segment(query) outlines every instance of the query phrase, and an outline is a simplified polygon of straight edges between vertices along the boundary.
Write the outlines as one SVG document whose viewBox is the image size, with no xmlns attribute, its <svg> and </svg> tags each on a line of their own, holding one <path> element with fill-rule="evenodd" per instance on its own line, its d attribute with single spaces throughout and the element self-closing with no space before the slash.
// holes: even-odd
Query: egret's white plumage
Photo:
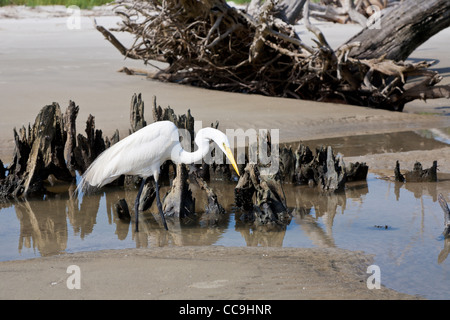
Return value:
<svg viewBox="0 0 450 320">
<path fill-rule="evenodd" d="M 239 174 L 234 158 L 230 149 L 230 145 L 226 135 L 218 130 L 211 128 L 204 128 L 199 131 L 196 136 L 195 141 L 198 147 L 197 151 L 191 152 L 183 150 L 180 143 L 178 130 L 174 123 L 167 121 L 161 121 L 150 124 L 118 142 L 100 154 L 84 173 L 77 189 L 82 191 L 89 185 L 96 187 L 101 187 L 113 181 L 122 175 L 137 175 L 143 177 L 145 181 L 148 177 L 153 176 L 157 185 L 161 165 L 169 159 L 176 163 L 193 163 L 200 160 L 208 153 L 210 140 L 213 140 L 225 154 L 229 159 L 235 170 Z M 157 193 L 157 201 L 161 216 L 164 218 L 160 205 L 158 191 Z M 138 203 L 143 184 L 142 185 L 136 201 Z"/>
</svg>

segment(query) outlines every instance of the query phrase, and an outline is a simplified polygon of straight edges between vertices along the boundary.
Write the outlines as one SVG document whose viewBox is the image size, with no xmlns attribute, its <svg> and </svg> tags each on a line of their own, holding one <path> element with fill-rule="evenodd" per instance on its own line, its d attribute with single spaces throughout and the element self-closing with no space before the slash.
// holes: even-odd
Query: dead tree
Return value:
<svg viewBox="0 0 450 320">
<path fill-rule="evenodd" d="M 392 8 L 381 12 L 381 16 L 378 22 L 380 26 L 368 26 L 346 42 L 348 43 L 360 42 L 360 46 L 351 51 L 350 56 L 361 59 L 374 59 L 382 57 L 396 61 L 406 60 L 414 50 L 438 32 L 450 26 L 450 1 L 446 0 L 429 0 L 425 1 L 405 0 L 400 4 Z"/>
<path fill-rule="evenodd" d="M 229 7 L 224 0 L 181 1 L 171 0 L 162 2 L 155 0 L 118 0 L 116 12 L 123 20 L 118 30 L 132 34 L 136 39 L 130 48 L 124 47 L 111 32 L 101 26 L 96 27 L 122 54 L 129 58 L 142 60 L 149 65 L 155 60 L 167 63 L 168 67 L 148 76 L 156 79 L 214 89 L 320 101 L 329 101 L 401 111 L 407 102 L 417 99 L 447 97 L 449 93 L 449 86 L 434 87 L 441 79 L 437 72 L 429 70 L 431 63 L 425 62 L 409 63 L 387 59 L 385 55 L 377 55 L 370 59 L 353 58 L 352 53 L 359 46 L 364 48 L 364 41 L 350 41 L 336 50 L 332 49 L 319 29 L 309 21 L 310 11 L 309 0 L 303 7 L 303 23 L 316 39 L 316 46 L 312 47 L 305 44 L 294 30 L 293 26 L 278 18 L 279 8 L 272 0 L 264 2 L 256 15 L 251 16 L 243 11 Z M 423 76 L 424 81 L 412 82 L 411 77 Z M 432 0 L 436 3 L 449 2 L 444 0 Z"/>
</svg>

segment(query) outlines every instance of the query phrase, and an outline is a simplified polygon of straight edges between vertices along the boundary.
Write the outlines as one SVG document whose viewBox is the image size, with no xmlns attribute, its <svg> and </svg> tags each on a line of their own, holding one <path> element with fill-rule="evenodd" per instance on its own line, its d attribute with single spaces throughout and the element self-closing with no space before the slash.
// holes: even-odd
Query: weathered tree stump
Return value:
<svg viewBox="0 0 450 320">
<path fill-rule="evenodd" d="M 368 166 L 364 163 L 357 162 L 355 163 L 351 163 L 345 168 L 346 172 L 346 178 L 348 182 L 355 181 L 359 181 L 366 180 L 368 172 Z"/>
<path fill-rule="evenodd" d="M 144 101 L 142 100 L 141 93 L 137 94 L 139 95 L 134 94 L 131 101 L 130 112 L 130 122 L 131 126 L 130 133 L 131 134 L 144 127 L 148 124 L 147 123 L 144 118 Z"/>
<path fill-rule="evenodd" d="M 163 211 L 166 217 L 173 217 L 181 219 L 181 220 L 191 218 L 195 216 L 195 200 L 192 196 L 192 192 L 189 187 L 189 184 L 187 180 L 188 176 L 188 171 L 185 164 L 178 164 L 176 167 L 176 176 L 172 183 L 171 190 L 167 193 L 162 201 L 162 205 Z"/>
<path fill-rule="evenodd" d="M 41 194 L 45 193 L 44 181 L 52 174 L 55 178 L 62 181 L 70 182 L 74 179 L 66 165 L 64 157 L 64 148 L 65 140 L 63 119 L 59 105 L 55 103 L 44 107 L 37 116 L 34 125 L 28 128 L 28 137 L 24 127 L 19 131 L 20 137 L 14 129 L 15 144 L 16 143 L 12 165 L 8 169 L 8 176 L 1 182 L 1 196 L 6 198 L 11 197 L 27 196 L 35 194 Z"/>
<path fill-rule="evenodd" d="M 64 156 L 68 169 L 71 171 L 72 175 L 75 175 L 75 171 L 77 167 L 77 164 L 74 151 L 76 146 L 76 119 L 79 111 L 79 107 L 72 101 L 70 101 L 63 118 L 64 122 L 64 131 L 66 138 L 64 150 Z"/>
<path fill-rule="evenodd" d="M 207 204 L 205 208 L 205 214 L 211 216 L 222 215 L 225 213 L 225 209 L 222 207 L 218 201 L 217 195 L 215 193 L 201 177 L 195 173 L 192 176 L 200 187 L 206 192 L 207 198 Z"/>
<path fill-rule="evenodd" d="M 258 168 L 255 164 L 247 164 L 243 174 L 241 176 L 235 189 L 235 201 L 237 206 L 242 208 L 245 212 L 240 218 L 246 221 L 249 221 L 258 225 L 285 225 L 290 221 L 287 209 L 285 196 L 282 188 L 280 176 L 278 174 L 265 176 L 260 175 Z M 253 203 L 253 196 L 255 196 L 255 203 Z"/>
<path fill-rule="evenodd" d="M 408 171 L 403 174 L 400 173 L 400 166 L 397 160 L 396 165 L 394 172 L 395 176 L 395 180 L 401 182 L 437 182 L 437 161 L 433 161 L 433 165 L 429 168 L 423 169 L 421 162 L 416 162 L 412 170 Z"/>
<path fill-rule="evenodd" d="M 316 149 L 315 156 L 308 146 L 300 144 L 295 152 L 291 147 L 285 146 L 280 148 L 280 174 L 285 182 L 291 182 L 299 184 L 307 184 L 311 186 L 319 186 L 320 190 L 331 192 L 343 190 L 346 182 L 353 181 L 365 180 L 368 172 L 368 166 L 364 163 L 351 163 L 346 167 L 341 157 L 336 158 L 331 147 L 321 147 Z"/>
<path fill-rule="evenodd" d="M 77 168 L 82 175 L 86 170 L 92 163 L 106 148 L 105 142 L 102 136 L 102 131 L 95 128 L 95 117 L 90 114 L 86 123 L 86 137 L 78 133 L 77 140 L 77 145 L 74 152 L 76 158 Z"/>
</svg>

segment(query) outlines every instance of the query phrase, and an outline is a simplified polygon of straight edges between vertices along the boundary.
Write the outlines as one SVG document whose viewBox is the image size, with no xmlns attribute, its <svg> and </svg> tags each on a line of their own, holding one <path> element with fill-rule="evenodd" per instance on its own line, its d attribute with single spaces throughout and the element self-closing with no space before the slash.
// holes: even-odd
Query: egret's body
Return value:
<svg viewBox="0 0 450 320">
<path fill-rule="evenodd" d="M 165 228 L 167 228 L 159 196 L 158 179 L 161 165 L 167 160 L 171 160 L 175 163 L 193 163 L 202 159 L 209 152 L 209 144 L 212 139 L 223 151 L 229 159 L 238 174 L 236 163 L 232 154 L 228 140 L 225 134 L 213 128 L 206 128 L 199 130 L 195 139 L 198 149 L 194 153 L 183 150 L 180 143 L 178 130 L 174 123 L 167 121 L 159 121 L 145 127 L 118 142 L 100 154 L 85 172 L 77 188 L 82 190 L 88 185 L 96 187 L 101 187 L 113 181 L 122 175 L 134 175 L 141 176 L 143 180 L 135 202 L 136 222 L 136 231 L 138 227 L 138 213 L 139 199 L 147 177 L 153 176 L 155 180 L 157 205 Z"/>
</svg>

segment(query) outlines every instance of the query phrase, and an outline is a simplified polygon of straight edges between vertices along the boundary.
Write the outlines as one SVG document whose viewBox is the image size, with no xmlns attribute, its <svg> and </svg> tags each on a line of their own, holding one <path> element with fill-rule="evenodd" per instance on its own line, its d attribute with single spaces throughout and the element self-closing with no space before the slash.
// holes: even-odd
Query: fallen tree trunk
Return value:
<svg viewBox="0 0 450 320">
<path fill-rule="evenodd" d="M 430 0 L 424 1 L 406 0 L 399 5 L 389 10 L 383 11 L 376 27 L 370 26 L 365 28 L 353 37 L 348 40 L 347 44 L 356 42 L 360 42 L 360 46 L 352 50 L 350 56 L 361 59 L 372 59 L 382 57 L 396 61 L 406 60 L 414 50 L 438 32 L 450 26 L 450 1 L 446 0 Z"/>
</svg>

